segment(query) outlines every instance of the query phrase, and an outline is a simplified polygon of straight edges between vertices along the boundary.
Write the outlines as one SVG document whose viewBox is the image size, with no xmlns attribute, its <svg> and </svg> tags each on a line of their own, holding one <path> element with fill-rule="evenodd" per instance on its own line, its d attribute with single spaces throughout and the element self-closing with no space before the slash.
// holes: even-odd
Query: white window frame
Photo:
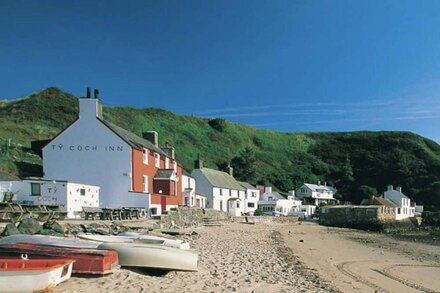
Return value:
<svg viewBox="0 0 440 293">
<path fill-rule="evenodd" d="M 149 159 L 149 150 L 144 148 L 143 147 L 142 153 L 143 151 L 143 164 L 148 165 L 149 161 L 148 163 Z"/>
<path fill-rule="evenodd" d="M 148 193 L 149 191 L 149 177 L 147 175 L 143 175 L 142 177 L 143 191 L 144 193 Z"/>
<path fill-rule="evenodd" d="M 173 168 L 176 173 L 177 171 L 177 162 L 173 160 Z"/>
<path fill-rule="evenodd" d="M 160 154 L 156 153 L 155 154 L 155 167 L 160 168 Z"/>
<path fill-rule="evenodd" d="M 169 169 L 169 165 L 170 161 L 168 157 L 165 157 L 165 169 Z"/>
</svg>

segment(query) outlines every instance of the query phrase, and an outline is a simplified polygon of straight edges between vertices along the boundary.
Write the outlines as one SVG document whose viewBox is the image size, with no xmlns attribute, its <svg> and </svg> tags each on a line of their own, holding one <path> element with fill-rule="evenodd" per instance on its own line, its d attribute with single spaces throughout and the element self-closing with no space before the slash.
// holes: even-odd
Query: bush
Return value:
<svg viewBox="0 0 440 293">
<path fill-rule="evenodd" d="M 218 131 L 222 132 L 226 129 L 227 125 L 225 120 L 221 118 L 217 118 L 210 120 L 208 123 L 211 127 Z"/>
</svg>

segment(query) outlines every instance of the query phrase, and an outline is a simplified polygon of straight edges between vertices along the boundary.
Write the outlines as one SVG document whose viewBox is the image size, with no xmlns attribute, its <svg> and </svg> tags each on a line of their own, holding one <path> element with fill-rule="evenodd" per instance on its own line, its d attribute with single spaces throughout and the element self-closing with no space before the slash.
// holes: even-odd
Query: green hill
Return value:
<svg viewBox="0 0 440 293">
<path fill-rule="evenodd" d="M 205 119 L 191 116 L 179 115 L 160 109 L 135 109 L 127 107 L 104 107 L 104 118 L 139 135 L 146 130 L 158 130 L 160 144 L 164 145 L 166 141 L 175 146 L 177 159 L 190 171 L 199 152 L 207 167 L 220 168 L 231 162 L 237 178 L 254 183 L 270 184 L 283 191 L 298 187 L 304 182 L 326 182 L 337 187 L 339 196 L 343 199 L 357 202 L 370 193 L 382 193 L 388 184 L 400 185 L 408 196 L 432 209 L 440 206 L 440 146 L 431 140 L 409 132 L 367 132 L 313 133 L 284 133 L 254 128 L 220 119 Z M 11 101 L 0 101 L 0 169 L 20 176 L 41 175 L 41 158 L 30 148 L 31 141 L 51 138 L 75 119 L 78 113 L 77 101 L 75 97 L 56 88 L 49 88 L 23 98 Z"/>
</svg>

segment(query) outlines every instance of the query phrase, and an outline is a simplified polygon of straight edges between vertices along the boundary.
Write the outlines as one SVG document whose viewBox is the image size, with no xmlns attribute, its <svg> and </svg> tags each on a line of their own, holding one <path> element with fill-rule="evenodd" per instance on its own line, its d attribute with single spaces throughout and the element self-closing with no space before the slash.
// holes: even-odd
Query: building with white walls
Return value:
<svg viewBox="0 0 440 293">
<path fill-rule="evenodd" d="M 313 184 L 305 183 L 299 188 L 295 192 L 297 198 L 303 201 L 304 204 L 309 204 L 318 206 L 323 205 L 335 203 L 337 200 L 333 197 L 337 190 L 333 187 L 325 185 L 327 184 L 321 185 L 319 181 L 317 185 Z"/>
<path fill-rule="evenodd" d="M 252 215 L 258 207 L 258 203 L 260 196 L 260 190 L 256 187 L 246 182 L 240 182 L 239 180 L 239 183 L 242 187 L 246 189 L 245 200 L 244 198 L 243 208 L 243 213 L 248 214 Z"/>
<path fill-rule="evenodd" d="M 279 193 L 274 191 L 272 191 L 272 187 L 265 187 L 264 192 L 260 197 L 258 204 L 259 209 L 264 213 L 262 214 L 273 215 L 277 216 L 280 215 L 284 216 L 293 215 L 300 211 L 300 207 L 302 203 L 301 200 L 296 200 L 293 193 L 289 194 L 287 198 L 286 198 Z"/>
<path fill-rule="evenodd" d="M 190 175 L 186 170 L 183 170 L 182 177 L 182 191 L 183 205 L 189 207 L 194 207 L 205 208 L 206 206 L 206 199 L 203 195 L 199 194 L 196 193 L 196 182 L 195 178 Z"/>
<path fill-rule="evenodd" d="M 174 157 L 174 149 L 168 145 L 163 148 L 159 148 L 158 133 L 153 131 L 144 132 L 142 138 L 103 119 L 101 103 L 96 89 L 93 99 L 88 89 L 87 96 L 79 99 L 79 118 L 53 138 L 43 149 L 43 164 L 44 178 L 61 178 L 71 181 L 100 186 L 100 207 L 118 208 L 123 207 L 134 207 L 145 208 L 153 215 L 158 215 L 172 208 L 182 204 L 181 179 L 182 168 L 176 161 Z"/>
<path fill-rule="evenodd" d="M 0 181 L 0 198 L 4 197 L 5 193 L 10 193 L 14 194 L 14 202 L 23 203 L 34 205 L 58 205 L 61 212 L 67 212 L 67 217 L 71 219 L 80 218 L 82 214 L 82 207 L 99 207 L 99 196 L 100 188 L 97 186 L 71 182 L 63 180 L 51 180 L 39 178 L 29 178 L 24 180 L 4 181 Z"/>
<path fill-rule="evenodd" d="M 405 219 L 411 217 L 413 217 L 415 213 L 415 207 L 411 205 L 411 201 L 407 196 L 402 193 L 402 187 L 397 187 L 395 191 L 392 185 L 388 185 L 387 187 L 387 191 L 384 192 L 384 198 L 389 201 L 396 205 L 396 220 L 400 220 Z"/>
<path fill-rule="evenodd" d="M 229 167 L 228 173 L 208 168 L 203 167 L 203 161 L 199 159 L 195 161 L 195 168 L 190 175 L 194 177 L 197 183 L 196 188 L 196 193 L 203 194 L 206 198 L 206 207 L 222 211 L 227 212 L 234 216 L 241 216 L 244 212 L 244 207 L 246 190 L 232 175 L 232 168 Z"/>
</svg>

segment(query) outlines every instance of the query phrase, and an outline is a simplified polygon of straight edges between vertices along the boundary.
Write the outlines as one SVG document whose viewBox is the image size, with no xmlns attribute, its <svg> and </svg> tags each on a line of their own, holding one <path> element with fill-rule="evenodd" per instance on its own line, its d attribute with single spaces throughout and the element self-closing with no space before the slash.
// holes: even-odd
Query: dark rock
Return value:
<svg viewBox="0 0 440 293">
<path fill-rule="evenodd" d="M 300 239 L 299 242 L 303 243 L 305 241 L 302 239 Z"/>
<path fill-rule="evenodd" d="M 1 236 L 8 236 L 17 234 L 21 234 L 21 233 L 14 224 L 10 223 L 8 223 L 2 233 Z"/>
<path fill-rule="evenodd" d="M 65 231 L 65 229 L 57 222 L 45 222 L 43 225 L 43 230 L 52 230 L 57 233 L 60 234 L 64 235 Z"/>
<path fill-rule="evenodd" d="M 18 230 L 23 234 L 32 234 L 30 235 L 38 234 L 42 229 L 42 228 L 37 220 L 33 218 L 25 218 L 27 219 L 23 219 L 18 225 Z"/>
</svg>

